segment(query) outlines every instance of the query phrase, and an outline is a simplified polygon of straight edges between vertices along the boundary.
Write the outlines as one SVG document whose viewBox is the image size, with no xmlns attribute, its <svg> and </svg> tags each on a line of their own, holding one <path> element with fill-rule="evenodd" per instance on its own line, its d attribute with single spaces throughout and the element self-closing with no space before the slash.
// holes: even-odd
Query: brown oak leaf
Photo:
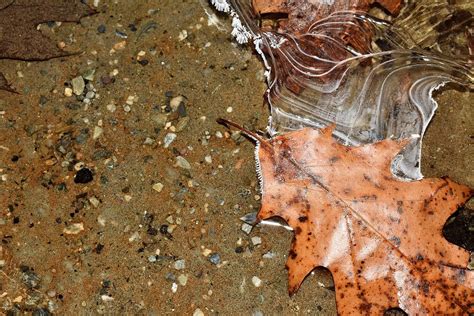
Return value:
<svg viewBox="0 0 474 316">
<path fill-rule="evenodd" d="M 0 59 L 11 59 L 32 61 L 47 60 L 53 58 L 71 55 L 71 53 L 62 50 L 55 45 L 57 44 L 35 29 L 38 24 L 51 21 L 74 22 L 79 22 L 81 18 L 96 13 L 91 8 L 77 0 L 0 0 Z M 12 90 L 0 72 L 3 81 L 0 81 L 0 90 L 12 91 Z"/>
<path fill-rule="evenodd" d="M 474 272 L 465 269 L 469 258 L 469 252 L 443 239 L 442 228 L 447 218 L 471 197 L 473 192 L 470 188 L 456 183 L 447 178 L 435 178 L 409 182 L 399 180 L 393 176 L 390 169 L 392 161 L 409 141 L 384 140 L 373 144 L 356 147 L 347 147 L 337 142 L 332 136 L 332 128 L 317 130 L 308 128 L 278 136 L 270 140 L 260 140 L 258 155 L 262 180 L 262 207 L 257 216 L 259 220 L 275 217 L 282 217 L 294 230 L 294 238 L 287 262 L 289 274 L 289 293 L 294 294 L 305 278 L 314 268 L 322 266 L 330 270 L 334 277 L 338 314 L 381 315 L 389 308 L 400 308 L 411 315 L 443 314 L 467 314 L 474 305 Z"/>
</svg>

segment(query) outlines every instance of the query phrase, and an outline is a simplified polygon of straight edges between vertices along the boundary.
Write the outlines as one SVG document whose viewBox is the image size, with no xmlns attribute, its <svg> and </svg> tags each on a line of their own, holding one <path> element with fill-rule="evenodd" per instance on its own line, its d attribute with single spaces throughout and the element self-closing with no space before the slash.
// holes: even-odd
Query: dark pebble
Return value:
<svg viewBox="0 0 474 316">
<path fill-rule="evenodd" d="M 77 103 L 67 103 L 65 104 L 66 108 L 67 108 L 71 110 L 79 110 L 81 107 L 81 105 Z"/>
<path fill-rule="evenodd" d="M 39 309 L 35 309 L 32 313 L 32 316 L 46 316 L 53 315 L 45 308 L 37 308 Z"/>
<path fill-rule="evenodd" d="M 87 140 L 89 136 L 89 130 L 87 129 L 83 129 L 79 135 L 75 137 L 75 140 L 77 144 L 84 144 Z"/>
<path fill-rule="evenodd" d="M 78 183 L 83 184 L 91 182 L 93 179 L 93 175 L 91 170 L 87 168 L 83 168 L 78 171 L 77 172 L 74 178 L 74 182 L 80 184 Z"/>
<path fill-rule="evenodd" d="M 147 234 L 151 235 L 152 236 L 156 236 L 158 234 L 158 230 L 157 229 L 153 227 L 149 227 L 147 230 Z"/>
<path fill-rule="evenodd" d="M 168 232 L 168 225 L 164 224 L 160 226 L 160 230 L 159 230 L 161 234 L 165 236 L 169 239 L 171 240 L 173 239 L 172 235 Z"/>
<path fill-rule="evenodd" d="M 20 271 L 22 272 L 21 279 L 24 284 L 30 289 L 35 289 L 39 288 L 40 278 L 32 269 L 27 266 L 23 265 L 20 266 Z"/>
<path fill-rule="evenodd" d="M 221 259 L 219 254 L 217 253 L 213 253 L 208 257 L 209 261 L 215 265 L 216 265 L 221 263 Z"/>
<path fill-rule="evenodd" d="M 67 191 L 67 187 L 65 183 L 59 183 L 56 188 L 57 188 L 58 191 Z"/>
<path fill-rule="evenodd" d="M 102 83 L 102 84 L 107 85 L 114 82 L 115 80 L 114 78 L 107 75 L 103 76 L 100 79 Z"/>
<path fill-rule="evenodd" d="M 148 65 L 149 61 L 146 59 L 142 59 L 144 60 L 139 60 L 138 63 L 143 66 L 144 66 Z"/>
<path fill-rule="evenodd" d="M 109 183 L 109 182 L 108 178 L 104 175 L 103 174 L 100 178 L 100 181 L 102 185 L 105 185 Z"/>
<path fill-rule="evenodd" d="M 130 31 L 135 32 L 137 31 L 137 27 L 133 24 L 129 24 L 128 26 L 130 30 Z"/>
<path fill-rule="evenodd" d="M 187 116 L 187 112 L 186 107 L 184 103 L 185 102 L 180 102 L 180 103 L 177 110 L 178 111 L 178 115 L 181 117 L 185 117 Z"/>
<path fill-rule="evenodd" d="M 112 152 L 106 149 L 99 149 L 94 152 L 92 158 L 94 161 L 104 159 L 110 158 L 112 156 Z"/>
<path fill-rule="evenodd" d="M 172 98 L 173 96 L 173 92 L 171 91 L 166 91 L 165 93 L 165 97 L 168 98 Z"/>
<path fill-rule="evenodd" d="M 106 31 L 106 26 L 102 24 L 100 25 L 99 25 L 97 29 L 98 33 L 105 33 Z"/>
<path fill-rule="evenodd" d="M 44 105 L 46 104 L 48 100 L 45 96 L 41 95 L 39 101 L 40 105 Z"/>
<path fill-rule="evenodd" d="M 11 159 L 12 162 L 17 162 L 19 160 L 19 156 L 17 155 L 13 155 Z"/>
<path fill-rule="evenodd" d="M 235 248 L 235 253 L 238 253 L 239 254 L 244 252 L 244 248 L 241 246 L 239 246 Z"/>
<path fill-rule="evenodd" d="M 128 38 L 128 35 L 124 32 L 117 30 L 115 32 L 116 36 L 121 37 L 119 38 L 124 38 L 124 39 Z"/>
<path fill-rule="evenodd" d="M 165 279 L 169 281 L 174 282 L 176 279 L 175 275 L 171 272 L 168 272 L 165 277 Z"/>
</svg>

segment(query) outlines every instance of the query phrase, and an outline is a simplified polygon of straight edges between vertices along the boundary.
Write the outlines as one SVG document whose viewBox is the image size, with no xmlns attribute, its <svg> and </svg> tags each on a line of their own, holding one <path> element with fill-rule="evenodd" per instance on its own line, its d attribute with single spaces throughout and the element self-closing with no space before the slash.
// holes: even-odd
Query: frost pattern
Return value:
<svg viewBox="0 0 474 316">
<path fill-rule="evenodd" d="M 316 13 L 319 6 L 328 16 L 315 20 L 295 19 L 288 28 L 262 29 L 257 25 L 258 18 L 254 14 L 250 0 L 229 0 L 234 35 L 240 44 L 252 39 L 267 68 L 268 89 L 267 98 L 272 110 L 268 128 L 272 135 L 298 129 L 307 126 L 320 128 L 329 124 L 336 124 L 335 136 L 347 145 L 355 145 L 371 143 L 387 138 L 407 138 L 418 135 L 393 162 L 392 170 L 395 175 L 406 180 L 423 178 L 419 167 L 422 137 L 438 105 L 431 96 L 433 91 L 448 82 L 464 85 L 469 89 L 474 88 L 474 71 L 467 55 L 472 47 L 459 45 L 459 37 L 466 31 L 472 31 L 474 4 L 470 1 L 460 1 L 453 4 L 440 0 L 408 1 L 399 16 L 392 21 L 374 17 L 362 12 L 348 10 L 330 11 L 328 1 L 320 1 L 318 5 L 309 0 L 297 1 L 298 9 Z M 310 18 L 315 18 L 314 14 L 307 13 Z M 291 4 L 297 0 L 286 0 Z"/>
<path fill-rule="evenodd" d="M 231 7 L 230 7 L 229 3 L 225 0 L 211 0 L 212 5 L 214 5 L 216 9 L 222 12 L 226 12 L 226 13 L 230 12 Z"/>
</svg>

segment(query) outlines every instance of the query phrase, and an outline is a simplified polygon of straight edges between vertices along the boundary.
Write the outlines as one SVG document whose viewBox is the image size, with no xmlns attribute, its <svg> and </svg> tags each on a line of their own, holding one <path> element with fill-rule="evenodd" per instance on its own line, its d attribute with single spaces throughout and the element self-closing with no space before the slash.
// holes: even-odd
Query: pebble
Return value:
<svg viewBox="0 0 474 316">
<path fill-rule="evenodd" d="M 148 65 L 149 61 L 146 59 L 141 59 L 143 60 L 139 60 L 138 63 L 143 66 L 144 66 Z"/>
<path fill-rule="evenodd" d="M 95 196 L 93 196 L 89 198 L 90 203 L 96 208 L 99 206 L 100 202 Z"/>
<path fill-rule="evenodd" d="M 106 106 L 108 111 L 113 113 L 114 112 L 116 111 L 116 105 L 112 103 L 110 104 L 109 104 Z"/>
<path fill-rule="evenodd" d="M 128 38 L 128 35 L 126 33 L 119 30 L 116 30 L 115 32 L 116 36 L 121 37 L 119 38 L 124 38 L 124 39 Z"/>
<path fill-rule="evenodd" d="M 168 148 L 172 142 L 176 139 L 177 135 L 174 133 L 168 133 L 164 138 L 164 146 L 162 147 L 167 148 Z"/>
<path fill-rule="evenodd" d="M 81 96 L 84 91 L 85 87 L 85 83 L 83 77 L 81 76 L 80 76 L 73 78 L 71 81 L 72 87 L 74 94 L 79 96 L 80 94 Z"/>
<path fill-rule="evenodd" d="M 193 313 L 193 316 L 204 316 L 204 314 L 201 309 L 197 308 L 196 308 Z"/>
<path fill-rule="evenodd" d="M 103 133 L 103 129 L 101 127 L 97 126 L 94 127 L 93 138 L 94 140 L 99 138 L 102 134 Z"/>
<path fill-rule="evenodd" d="M 79 233 L 84 230 L 84 224 L 82 223 L 75 223 L 70 225 L 65 228 L 64 228 L 63 232 L 66 234 L 72 234 L 74 235 Z"/>
<path fill-rule="evenodd" d="M 83 168 L 79 170 L 78 170 L 75 176 L 74 177 L 74 182 L 78 184 L 85 184 L 91 182 L 93 179 L 93 175 L 91 170 L 87 168 Z"/>
<path fill-rule="evenodd" d="M 253 276 L 252 278 L 252 282 L 255 287 L 260 287 L 262 284 L 262 280 L 256 276 Z"/>
<path fill-rule="evenodd" d="M 148 261 L 151 263 L 153 263 L 157 261 L 157 259 L 155 255 L 152 255 L 148 257 Z"/>
<path fill-rule="evenodd" d="M 87 92 L 85 97 L 88 99 L 93 99 L 95 95 L 95 92 L 93 91 L 89 91 Z"/>
<path fill-rule="evenodd" d="M 174 284 L 173 282 L 172 287 L 171 289 L 173 293 L 176 293 L 178 288 L 178 286 L 175 282 Z"/>
<path fill-rule="evenodd" d="M 181 132 L 186 127 L 189 122 L 189 117 L 182 117 L 178 122 L 176 125 L 176 129 L 175 127 L 176 132 Z"/>
<path fill-rule="evenodd" d="M 206 163 L 211 164 L 212 162 L 212 157 L 210 155 L 206 155 L 204 159 Z"/>
<path fill-rule="evenodd" d="M 221 263 L 221 259 L 219 254 L 217 253 L 212 253 L 209 257 L 209 261 L 215 265 L 217 265 Z"/>
<path fill-rule="evenodd" d="M 228 107 L 226 110 L 227 113 L 229 113 L 233 112 L 233 108 L 232 107 Z"/>
<path fill-rule="evenodd" d="M 177 279 L 179 283 L 181 286 L 185 286 L 186 285 L 188 280 L 188 276 L 183 274 L 179 275 Z"/>
<path fill-rule="evenodd" d="M 106 26 L 102 24 L 98 26 L 97 29 L 98 33 L 105 33 L 106 31 Z"/>
<path fill-rule="evenodd" d="M 83 79 L 89 81 L 94 81 L 95 69 L 90 69 L 88 70 L 82 74 Z M 93 86 L 89 83 L 88 82 L 87 87 L 90 90 L 94 89 L 93 88 Z"/>
<path fill-rule="evenodd" d="M 66 87 L 64 91 L 64 95 L 67 97 L 71 97 L 73 94 L 73 90 L 71 88 L 67 87 Z"/>
<path fill-rule="evenodd" d="M 180 105 L 180 104 L 184 102 L 185 99 L 184 96 L 178 95 L 180 96 L 175 97 L 170 100 L 170 106 L 173 111 L 176 111 Z"/>
<path fill-rule="evenodd" d="M 275 257 L 275 253 L 271 251 L 269 251 L 262 256 L 262 257 L 266 259 L 273 259 Z"/>
<path fill-rule="evenodd" d="M 255 236 L 251 238 L 251 240 L 254 246 L 260 245 L 262 242 L 261 238 L 257 236 Z"/>
<path fill-rule="evenodd" d="M 165 278 L 166 280 L 174 282 L 176 279 L 175 275 L 171 272 L 168 272 L 165 276 Z"/>
<path fill-rule="evenodd" d="M 154 144 L 155 140 L 153 138 L 147 137 L 146 138 L 144 142 L 144 145 L 150 145 Z"/>
<path fill-rule="evenodd" d="M 179 33 L 178 38 L 179 39 L 177 40 L 182 41 L 188 37 L 188 35 L 187 30 L 183 30 Z"/>
<path fill-rule="evenodd" d="M 56 291 L 54 290 L 48 290 L 47 293 L 48 296 L 53 298 L 54 297 L 56 296 Z"/>
<path fill-rule="evenodd" d="M 178 259 L 180 260 L 176 260 L 173 265 L 174 269 L 178 270 L 182 270 L 185 269 L 186 265 L 185 264 L 185 260 L 183 259 Z"/>
<path fill-rule="evenodd" d="M 187 112 L 186 107 L 184 103 L 185 102 L 180 102 L 180 104 L 178 106 L 177 111 L 179 116 L 181 117 L 185 117 L 187 116 Z"/>
<path fill-rule="evenodd" d="M 155 114 L 151 116 L 151 120 L 155 122 L 158 126 L 159 127 L 164 127 L 167 122 L 167 115 L 162 113 L 158 113 L 160 114 Z"/>
<path fill-rule="evenodd" d="M 126 43 L 126 41 L 122 41 L 120 42 L 119 42 L 115 44 L 114 44 L 113 48 L 116 50 L 123 50 L 126 46 L 127 41 Z"/>
<path fill-rule="evenodd" d="M 253 226 L 246 223 L 243 223 L 241 229 L 243 231 L 248 235 L 252 230 Z"/>
<path fill-rule="evenodd" d="M 164 187 L 165 186 L 161 183 L 156 183 L 152 186 L 153 190 L 154 190 L 158 192 L 161 192 Z"/>
<path fill-rule="evenodd" d="M 176 166 L 177 166 L 184 169 L 191 169 L 191 165 L 190 164 L 185 158 L 181 156 L 177 156 L 176 159 Z"/>
</svg>

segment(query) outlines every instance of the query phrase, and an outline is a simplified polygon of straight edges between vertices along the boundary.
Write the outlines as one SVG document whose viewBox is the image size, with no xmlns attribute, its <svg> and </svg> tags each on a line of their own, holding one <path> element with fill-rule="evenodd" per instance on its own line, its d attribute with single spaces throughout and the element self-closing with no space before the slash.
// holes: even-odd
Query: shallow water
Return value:
<svg viewBox="0 0 474 316">
<path fill-rule="evenodd" d="M 349 2 L 337 2 L 331 5 L 302 1 L 288 1 L 289 9 L 282 9 L 286 15 L 273 20 L 274 25 L 265 24 L 266 11 L 260 16 L 256 15 L 248 1 L 233 0 L 231 4 L 233 18 L 238 17 L 245 28 L 233 30 L 238 41 L 253 41 L 267 68 L 268 84 L 267 100 L 271 107 L 271 115 L 268 128 L 271 135 L 307 126 L 320 127 L 330 124 L 336 124 L 335 135 L 347 144 L 354 145 L 374 142 L 386 138 L 413 138 L 413 140 L 397 158 L 392 167 L 393 173 L 404 179 L 418 179 L 422 177 L 420 165 L 421 140 L 437 106 L 432 96 L 433 91 L 450 82 L 472 89 L 474 85 L 474 74 L 469 54 L 474 8 L 473 2 L 463 2 L 453 5 L 443 1 L 415 1 L 403 6 L 397 16 L 393 17 L 380 10 L 366 13 L 361 11 L 349 11 Z"/>
</svg>

